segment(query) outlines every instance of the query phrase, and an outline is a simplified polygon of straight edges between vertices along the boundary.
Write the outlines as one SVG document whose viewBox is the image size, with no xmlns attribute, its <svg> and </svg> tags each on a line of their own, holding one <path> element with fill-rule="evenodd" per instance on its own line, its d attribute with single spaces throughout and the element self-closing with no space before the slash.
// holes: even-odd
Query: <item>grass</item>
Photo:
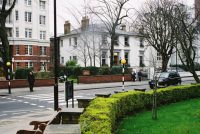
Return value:
<svg viewBox="0 0 200 134">
<path fill-rule="evenodd" d="M 158 118 L 157 120 L 152 120 L 152 115 L 151 111 L 141 112 L 143 113 L 138 113 L 135 115 L 124 118 L 120 124 L 116 133 L 117 134 L 200 134 L 200 99 L 193 99 L 185 101 L 176 103 L 165 106 L 160 107 L 157 112 Z"/>
</svg>

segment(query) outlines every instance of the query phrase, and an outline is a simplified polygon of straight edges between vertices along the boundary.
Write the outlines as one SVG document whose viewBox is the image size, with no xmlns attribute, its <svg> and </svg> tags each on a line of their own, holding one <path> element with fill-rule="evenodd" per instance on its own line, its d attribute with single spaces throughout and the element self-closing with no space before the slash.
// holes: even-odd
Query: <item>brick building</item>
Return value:
<svg viewBox="0 0 200 134">
<path fill-rule="evenodd" d="M 6 26 L 8 30 L 9 42 L 11 51 L 12 63 L 12 67 L 13 71 L 14 71 L 19 68 L 33 68 L 34 71 L 48 71 L 49 69 L 50 52 L 49 33 L 49 0 L 16 0 L 16 4 L 9 17 L 7 17 Z M 3 1 L 4 0 L 0 0 L 0 6 L 2 5 Z M 11 2 L 8 2 L 8 6 L 10 6 L 9 3 Z M 0 45 L 1 47 L 1 42 Z"/>
</svg>

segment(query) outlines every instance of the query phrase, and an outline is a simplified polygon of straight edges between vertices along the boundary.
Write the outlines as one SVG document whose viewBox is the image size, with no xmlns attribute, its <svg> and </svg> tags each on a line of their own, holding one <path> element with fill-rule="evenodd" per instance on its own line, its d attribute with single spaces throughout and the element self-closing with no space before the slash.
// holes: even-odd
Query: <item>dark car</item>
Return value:
<svg viewBox="0 0 200 134">
<path fill-rule="evenodd" d="M 158 78 L 158 86 L 161 86 L 159 85 L 164 86 L 174 85 L 181 84 L 181 78 L 178 72 L 172 71 L 168 72 L 162 72 Z"/>
</svg>

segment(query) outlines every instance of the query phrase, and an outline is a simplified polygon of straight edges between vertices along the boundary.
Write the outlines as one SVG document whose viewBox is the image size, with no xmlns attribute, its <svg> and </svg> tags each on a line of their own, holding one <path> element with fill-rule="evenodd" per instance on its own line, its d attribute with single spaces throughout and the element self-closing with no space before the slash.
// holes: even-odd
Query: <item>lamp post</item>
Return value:
<svg viewBox="0 0 200 134">
<path fill-rule="evenodd" d="M 54 0 L 54 82 L 55 80 L 54 85 L 54 110 L 57 110 L 58 108 L 58 63 L 59 65 L 58 60 L 58 48 L 57 43 L 58 45 L 57 40 L 57 29 L 56 25 L 57 26 L 56 11 L 56 0 Z"/>
<path fill-rule="evenodd" d="M 124 91 L 124 73 L 125 69 L 124 71 L 124 66 L 126 62 L 125 58 L 124 60 L 123 58 L 121 61 L 122 67 L 123 65 L 122 70 L 122 75 L 123 73 L 122 80 L 122 91 Z"/>
<path fill-rule="evenodd" d="M 10 76 L 11 71 L 10 70 L 11 62 L 6 62 L 6 65 L 8 69 L 8 73 L 7 71 L 8 75 L 8 93 L 11 94 L 10 80 L 11 79 Z"/>
</svg>

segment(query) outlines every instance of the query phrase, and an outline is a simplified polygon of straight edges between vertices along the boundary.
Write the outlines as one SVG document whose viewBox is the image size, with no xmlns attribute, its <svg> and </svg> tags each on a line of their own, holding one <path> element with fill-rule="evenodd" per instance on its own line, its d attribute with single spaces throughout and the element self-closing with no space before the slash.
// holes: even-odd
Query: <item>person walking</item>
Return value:
<svg viewBox="0 0 200 134">
<path fill-rule="evenodd" d="M 35 81 L 35 77 L 32 71 L 31 71 L 28 76 L 28 80 L 30 91 L 31 92 L 33 92 L 33 88 Z"/>
<path fill-rule="evenodd" d="M 131 79 L 132 77 L 133 82 L 135 82 L 136 76 L 136 74 L 134 70 L 131 74 Z"/>
</svg>

